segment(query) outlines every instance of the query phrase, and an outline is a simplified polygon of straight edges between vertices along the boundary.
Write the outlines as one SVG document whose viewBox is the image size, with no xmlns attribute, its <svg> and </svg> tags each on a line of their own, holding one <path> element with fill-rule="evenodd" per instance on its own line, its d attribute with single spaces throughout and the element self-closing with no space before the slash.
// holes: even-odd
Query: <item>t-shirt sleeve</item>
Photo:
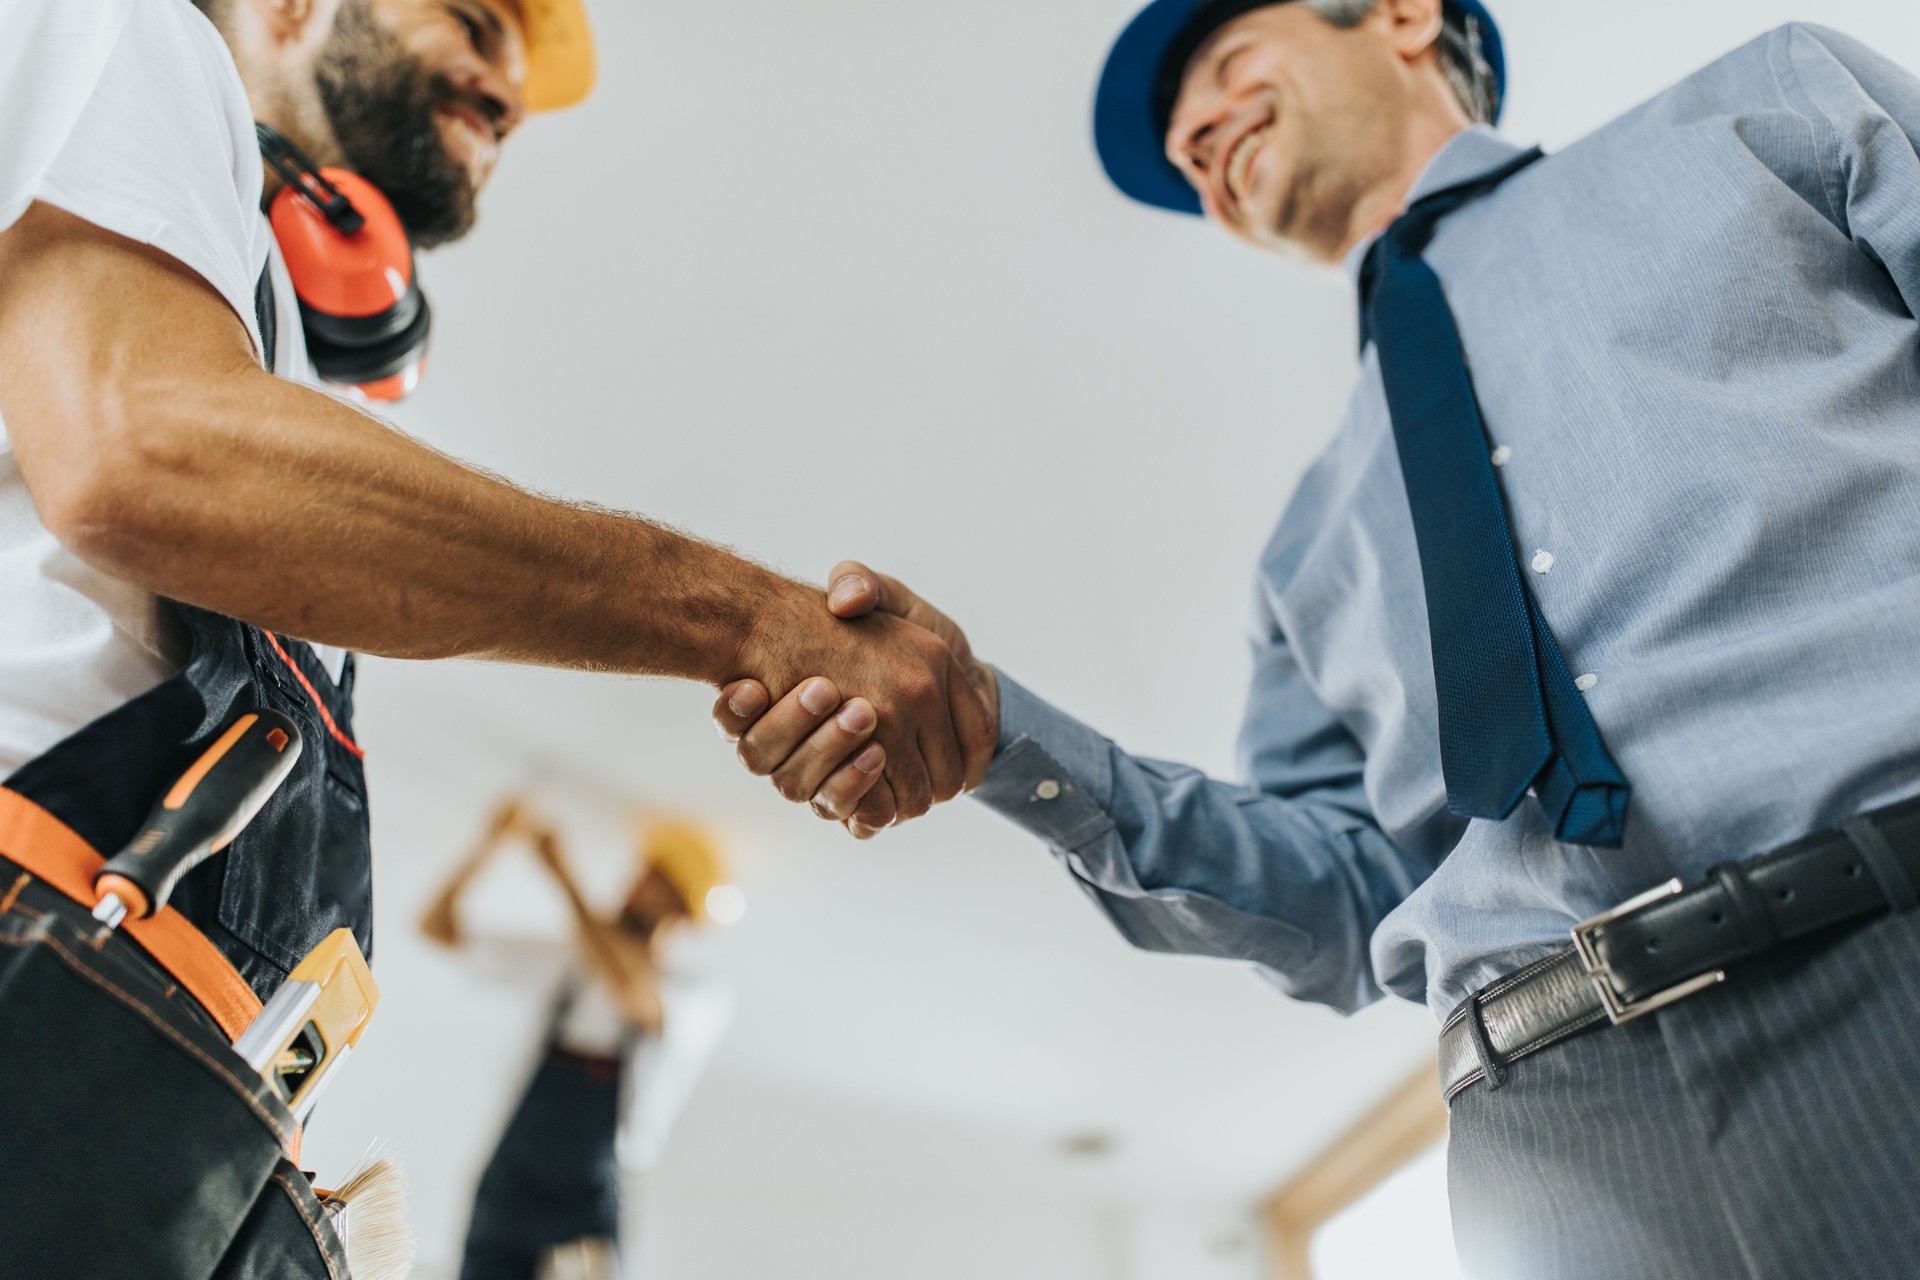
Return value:
<svg viewBox="0 0 1920 1280">
<path fill-rule="evenodd" d="M 261 173 L 244 89 L 221 36 L 188 0 L 5 0 L 0 5 L 0 119 L 8 122 L 0 142 L 0 228 L 10 225 L 34 201 L 48 202 L 95 225 L 165 252 L 206 280 L 238 314 L 259 349 L 252 297 L 267 251 L 266 227 L 258 212 Z"/>
</svg>

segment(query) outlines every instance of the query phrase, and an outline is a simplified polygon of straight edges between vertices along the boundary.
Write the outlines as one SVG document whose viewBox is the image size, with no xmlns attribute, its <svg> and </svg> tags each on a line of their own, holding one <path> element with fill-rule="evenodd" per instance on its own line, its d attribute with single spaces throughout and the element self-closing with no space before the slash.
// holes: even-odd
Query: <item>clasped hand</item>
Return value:
<svg viewBox="0 0 1920 1280">
<path fill-rule="evenodd" d="M 844 625 L 912 630 L 899 636 L 944 649 L 951 660 L 929 689 L 893 725 L 859 689 L 816 674 L 802 680 L 776 702 L 760 679 L 741 679 L 723 686 L 712 711 L 717 725 L 751 773 L 768 778 L 786 800 L 808 803 L 821 818 L 842 823 L 857 838 L 865 839 L 980 784 L 992 759 L 998 736 L 999 692 L 994 670 L 975 658 L 965 634 L 949 619 L 892 578 L 846 560 L 830 573 L 826 607 Z"/>
</svg>

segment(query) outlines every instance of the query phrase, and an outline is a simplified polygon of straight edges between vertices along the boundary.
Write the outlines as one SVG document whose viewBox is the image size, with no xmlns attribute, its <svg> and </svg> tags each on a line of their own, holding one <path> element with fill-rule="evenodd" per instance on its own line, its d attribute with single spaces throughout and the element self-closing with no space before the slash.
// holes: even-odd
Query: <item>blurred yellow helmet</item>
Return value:
<svg viewBox="0 0 1920 1280">
<path fill-rule="evenodd" d="M 727 861 L 710 832 L 692 823 L 656 820 L 643 823 L 640 830 L 640 852 L 645 866 L 659 871 L 678 893 L 692 920 L 730 922 L 739 915 L 739 891 L 732 885 Z"/>
<path fill-rule="evenodd" d="M 546 112 L 572 106 L 588 97 L 597 76 L 595 45 L 583 0 L 514 0 L 523 18 L 526 40 L 525 104 L 530 112 Z"/>
</svg>

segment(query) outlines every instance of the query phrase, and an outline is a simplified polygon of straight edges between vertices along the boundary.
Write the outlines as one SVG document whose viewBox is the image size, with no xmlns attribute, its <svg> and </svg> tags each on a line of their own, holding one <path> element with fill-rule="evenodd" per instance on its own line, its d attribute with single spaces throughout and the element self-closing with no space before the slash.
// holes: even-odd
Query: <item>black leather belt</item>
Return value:
<svg viewBox="0 0 1920 1280">
<path fill-rule="evenodd" d="M 1794 939 L 1920 905 L 1920 798 L 1876 811 L 1746 860 L 1714 866 L 1702 883 L 1685 889 L 1678 878 L 1573 928 L 1574 944 L 1490 984 L 1457 1006 L 1442 1027 L 1439 1050 L 1440 1081 L 1447 1100 L 1482 1079 L 1497 1089 L 1512 1062 L 1593 1027 L 1628 1021 L 1726 979 L 1728 968 Z"/>
</svg>

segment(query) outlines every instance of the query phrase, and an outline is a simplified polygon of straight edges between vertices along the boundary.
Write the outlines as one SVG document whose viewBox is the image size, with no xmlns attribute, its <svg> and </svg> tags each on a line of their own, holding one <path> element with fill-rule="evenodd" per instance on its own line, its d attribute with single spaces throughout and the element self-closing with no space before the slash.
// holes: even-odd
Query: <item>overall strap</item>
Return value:
<svg viewBox="0 0 1920 1280">
<path fill-rule="evenodd" d="M 275 372 L 277 349 L 277 303 L 272 286 L 271 255 L 263 268 L 256 285 L 254 302 L 258 329 L 260 334 L 262 363 L 268 373 Z"/>
</svg>

